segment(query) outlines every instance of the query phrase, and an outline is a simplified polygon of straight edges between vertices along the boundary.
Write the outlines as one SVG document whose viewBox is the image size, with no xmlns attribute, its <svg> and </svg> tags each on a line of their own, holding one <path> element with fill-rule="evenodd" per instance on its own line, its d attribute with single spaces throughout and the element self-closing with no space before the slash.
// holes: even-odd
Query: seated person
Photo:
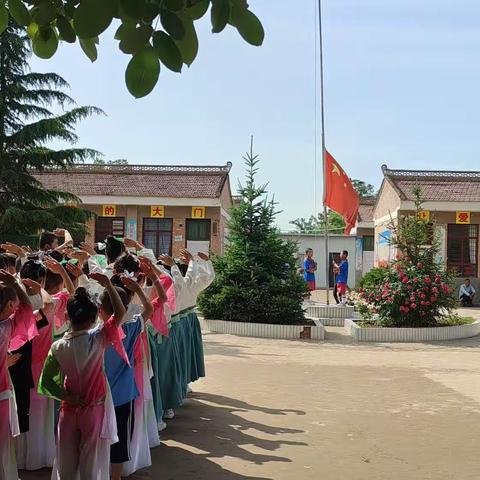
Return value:
<svg viewBox="0 0 480 480">
<path fill-rule="evenodd" d="M 466 278 L 464 284 L 461 285 L 459 292 L 459 298 L 461 302 L 463 307 L 469 307 L 473 306 L 473 300 L 476 292 L 472 285 L 471 284 L 470 279 Z"/>
</svg>

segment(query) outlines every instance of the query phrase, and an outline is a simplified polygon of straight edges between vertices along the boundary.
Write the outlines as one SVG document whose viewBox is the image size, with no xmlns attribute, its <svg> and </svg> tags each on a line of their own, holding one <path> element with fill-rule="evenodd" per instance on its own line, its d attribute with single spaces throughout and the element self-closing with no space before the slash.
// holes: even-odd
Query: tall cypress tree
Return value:
<svg viewBox="0 0 480 480">
<path fill-rule="evenodd" d="M 240 187 L 241 203 L 231 210 L 231 219 L 229 223 L 229 237 L 224 256 L 214 258 L 216 277 L 213 283 L 199 298 L 199 307 L 206 318 L 235 321 L 282 324 L 293 324 L 302 322 L 304 318 L 302 307 L 303 297 L 307 292 L 306 284 L 297 271 L 298 267 L 295 256 L 298 247 L 293 243 L 283 240 L 274 222 L 277 214 L 274 201 L 267 198 L 266 185 L 258 186 L 255 182 L 259 161 L 258 156 L 253 154 L 253 146 L 244 158 L 247 169 L 246 184 Z"/>
<path fill-rule="evenodd" d="M 45 189 L 32 174 L 32 169 L 41 171 L 47 168 L 66 168 L 74 164 L 97 156 L 99 152 L 89 149 L 73 147 L 77 141 L 74 129 L 75 123 L 93 114 L 102 113 L 98 108 L 86 106 L 77 107 L 73 99 L 64 92 L 68 85 L 64 79 L 55 73 L 34 73 L 29 70 L 28 60 L 31 54 L 30 40 L 24 31 L 11 22 L 7 28 L 0 36 L 0 234 L 36 234 L 41 228 L 52 229 L 58 227 L 68 228 L 80 235 L 84 230 L 88 212 L 70 205 L 78 203 L 77 197 L 65 192 Z M 65 149 L 55 150 L 46 145 L 53 141 L 61 141 L 73 146 Z M 61 114 L 56 114 L 51 109 L 53 105 L 61 108 Z"/>
</svg>

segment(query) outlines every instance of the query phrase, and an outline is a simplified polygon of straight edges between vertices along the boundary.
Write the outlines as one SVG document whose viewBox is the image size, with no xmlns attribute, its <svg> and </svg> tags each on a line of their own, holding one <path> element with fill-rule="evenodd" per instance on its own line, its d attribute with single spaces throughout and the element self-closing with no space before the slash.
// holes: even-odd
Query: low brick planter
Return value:
<svg viewBox="0 0 480 480">
<path fill-rule="evenodd" d="M 282 325 L 240 322 L 236 322 L 217 320 L 209 320 L 200 318 L 201 326 L 203 330 L 207 330 L 211 332 L 218 333 L 250 337 L 282 339 L 301 339 L 324 340 L 325 335 L 325 331 L 323 326 L 320 322 L 316 322 L 317 325 L 313 326 Z"/>
<path fill-rule="evenodd" d="M 351 319 L 345 319 L 345 327 L 348 332 L 355 340 L 363 342 L 406 342 L 411 343 L 420 342 L 441 341 L 461 339 L 473 337 L 480 334 L 480 320 L 470 324 L 456 326 L 421 328 L 374 328 L 376 327 L 363 328 L 359 326 Z"/>
</svg>

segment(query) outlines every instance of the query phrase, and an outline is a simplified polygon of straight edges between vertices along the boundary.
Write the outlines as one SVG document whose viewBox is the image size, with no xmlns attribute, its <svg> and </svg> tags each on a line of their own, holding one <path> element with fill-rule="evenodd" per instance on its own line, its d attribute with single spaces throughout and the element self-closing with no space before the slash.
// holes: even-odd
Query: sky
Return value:
<svg viewBox="0 0 480 480">
<path fill-rule="evenodd" d="M 320 121 L 318 99 L 316 0 L 249 0 L 251 8 L 262 21 L 267 35 L 261 48 L 249 46 L 231 26 L 220 34 L 211 34 L 208 16 L 197 23 L 200 45 L 198 57 L 191 67 L 178 74 L 163 68 L 156 89 L 146 98 L 136 100 L 126 91 L 123 72 L 130 58 L 119 51 L 113 27 L 102 35 L 98 61 L 92 64 L 77 45 L 63 44 L 51 60 L 32 59 L 31 66 L 34 71 L 56 71 L 70 83 L 70 94 L 80 105 L 96 105 L 108 115 L 86 119 L 78 126 L 79 145 L 98 149 L 108 159 L 126 158 L 131 164 L 222 165 L 232 161 L 231 183 L 234 190 L 244 175 L 243 155 L 249 148 L 250 136 L 254 134 L 254 151 L 260 155 L 259 183 L 269 182 L 268 190 L 278 203 L 278 224 L 283 229 L 289 229 L 289 221 L 299 217 L 308 217 L 321 209 Z M 480 113 L 480 4 L 473 0 L 323 0 L 326 136 L 327 147 L 350 176 L 379 186 L 382 178 L 380 165 L 385 164 L 392 168 L 478 169 Z"/>
</svg>

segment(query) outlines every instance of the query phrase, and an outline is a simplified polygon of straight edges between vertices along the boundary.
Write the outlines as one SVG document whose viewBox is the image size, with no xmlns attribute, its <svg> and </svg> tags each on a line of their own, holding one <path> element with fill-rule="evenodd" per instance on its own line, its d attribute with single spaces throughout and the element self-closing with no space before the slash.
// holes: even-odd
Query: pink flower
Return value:
<svg viewBox="0 0 480 480">
<path fill-rule="evenodd" d="M 404 310 L 405 313 L 407 313 L 411 310 L 407 307 L 405 307 Z"/>
<path fill-rule="evenodd" d="M 430 277 L 425 277 L 424 281 L 426 282 L 424 283 L 430 284 L 432 281 Z"/>
<path fill-rule="evenodd" d="M 389 302 L 393 302 L 393 298 L 392 297 L 388 297 L 387 301 Z"/>
<path fill-rule="evenodd" d="M 440 276 L 436 276 L 435 279 L 435 283 L 440 284 L 441 282 L 441 278 Z"/>
<path fill-rule="evenodd" d="M 418 283 L 419 279 L 418 281 L 418 278 L 414 277 L 416 278 L 413 278 L 413 282 L 416 283 Z"/>
<path fill-rule="evenodd" d="M 422 292 L 419 296 L 420 298 L 424 300 L 426 297 L 427 296 L 423 293 Z"/>
<path fill-rule="evenodd" d="M 430 304 L 429 300 L 428 302 L 427 300 L 425 303 L 425 306 L 429 306 Z"/>
<path fill-rule="evenodd" d="M 412 285 L 408 285 L 407 289 L 409 290 L 413 290 L 413 286 Z"/>
<path fill-rule="evenodd" d="M 448 294 L 449 292 L 449 288 L 447 284 L 442 284 L 442 288 L 445 294 Z"/>
<path fill-rule="evenodd" d="M 422 269 L 423 268 L 423 264 L 419 262 L 418 264 L 417 262 L 417 268 Z"/>
<path fill-rule="evenodd" d="M 408 283 L 409 280 L 408 279 L 405 275 L 402 279 L 402 281 L 404 284 Z"/>
<path fill-rule="evenodd" d="M 380 301 L 381 299 L 381 297 L 377 296 L 376 299 L 376 301 Z"/>
<path fill-rule="evenodd" d="M 437 301 L 437 297 L 433 296 L 430 298 L 430 300 L 433 304 L 434 303 Z"/>
<path fill-rule="evenodd" d="M 421 303 L 420 301 L 421 306 L 425 306 L 427 302 L 426 302 L 422 300 Z"/>
<path fill-rule="evenodd" d="M 411 303 L 410 307 L 412 308 L 410 309 L 416 309 L 417 305 L 415 303 Z"/>
</svg>

